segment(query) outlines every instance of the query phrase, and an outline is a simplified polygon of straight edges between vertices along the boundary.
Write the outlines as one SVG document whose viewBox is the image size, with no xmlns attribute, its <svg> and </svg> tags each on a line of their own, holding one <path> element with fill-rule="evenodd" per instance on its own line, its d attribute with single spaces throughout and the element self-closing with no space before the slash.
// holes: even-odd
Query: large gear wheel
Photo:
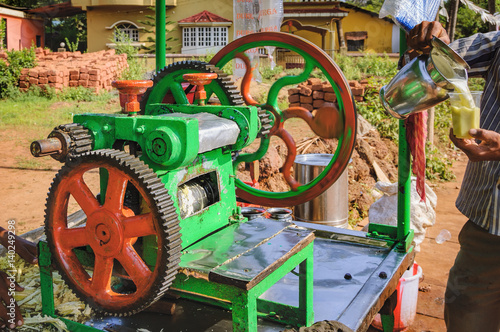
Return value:
<svg viewBox="0 0 500 332">
<path fill-rule="evenodd" d="M 57 174 L 51 186 L 46 203 L 45 231 L 55 265 L 71 289 L 94 308 L 103 313 L 114 315 L 131 315 L 144 309 L 161 297 L 168 289 L 176 275 L 180 258 L 181 245 L 179 220 L 171 199 L 165 187 L 154 171 L 137 158 L 122 151 L 108 149 L 89 152 L 67 162 Z M 87 216 L 85 227 L 68 228 L 69 203 L 72 197 L 78 206 Z M 106 187 L 104 202 L 100 203 L 86 182 L 84 175 L 90 172 L 94 174 L 99 170 L 101 186 Z M 127 188 L 131 185 L 136 188 L 142 201 L 142 208 L 138 215 L 124 204 Z M 156 252 L 156 260 L 146 257 L 143 244 L 151 239 L 155 242 Z M 77 248 L 90 252 L 94 259 L 90 267 L 77 256 Z M 117 280 L 121 286 L 128 283 L 129 287 L 118 291 Z"/>
<path fill-rule="evenodd" d="M 265 206 L 294 206 L 310 201 L 326 190 L 341 176 L 348 164 L 356 139 L 356 110 L 353 97 L 347 81 L 339 68 L 327 53 L 315 45 L 300 37 L 291 34 L 274 32 L 262 32 L 247 35 L 235 40 L 224 47 L 211 59 L 210 63 L 217 66 L 222 67 L 236 59 L 242 60 L 246 68 L 241 87 L 241 93 L 246 104 L 257 106 L 272 114 L 272 127 L 267 135 L 260 135 L 260 147 L 254 152 L 250 154 L 241 154 L 235 159 L 235 163 L 245 162 L 249 163 L 261 159 L 265 154 L 270 144 L 270 139 L 274 136 L 282 140 L 286 144 L 287 155 L 281 168 L 281 172 L 290 189 L 289 191 L 274 192 L 257 189 L 236 178 L 236 192 L 238 197 L 248 202 Z M 293 118 L 301 118 L 318 137 L 329 139 L 334 138 L 338 140 L 337 148 L 328 166 L 314 179 L 308 183 L 301 183 L 293 177 L 293 169 L 297 150 L 293 137 L 285 128 L 285 122 Z M 272 84 L 264 104 L 260 104 L 252 98 L 250 91 L 254 65 L 245 52 L 257 48 L 266 46 L 278 47 L 301 57 L 305 66 L 300 74 L 282 77 Z M 293 106 L 283 110 L 279 106 L 278 99 L 279 91 L 287 87 L 293 87 L 308 80 L 316 70 L 323 74 L 331 87 L 332 100 L 336 100 L 336 104 L 328 103 L 318 108 L 314 114 L 304 107 L 298 106 Z"/>
<path fill-rule="evenodd" d="M 181 104 L 188 104 L 188 99 L 187 94 L 195 88 L 192 85 L 186 86 L 181 85 L 184 83 L 183 75 L 189 73 L 215 73 L 219 76 L 205 87 L 208 99 L 214 94 L 222 105 L 243 105 L 243 101 L 239 91 L 228 75 L 218 68 L 213 65 L 200 61 L 183 61 L 171 64 L 160 70 L 153 78 L 153 86 L 146 91 L 141 100 L 141 114 L 149 115 L 147 109 L 147 105 L 158 103 Z"/>
</svg>

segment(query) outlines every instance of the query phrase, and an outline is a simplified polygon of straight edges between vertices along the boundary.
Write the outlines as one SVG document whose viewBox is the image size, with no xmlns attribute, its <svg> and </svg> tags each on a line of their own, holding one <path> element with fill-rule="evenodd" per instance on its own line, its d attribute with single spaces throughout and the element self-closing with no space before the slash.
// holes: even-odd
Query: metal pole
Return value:
<svg viewBox="0 0 500 332">
<path fill-rule="evenodd" d="M 156 70 L 158 71 L 165 67 L 166 49 L 166 0 L 157 0 L 156 3 L 155 14 L 156 12 Z"/>
<path fill-rule="evenodd" d="M 398 217 L 397 238 L 400 243 L 403 243 L 410 230 L 410 213 L 411 183 L 411 175 L 410 152 L 406 136 L 406 128 L 404 120 L 399 120 L 399 153 L 398 160 L 399 158 L 398 175 Z M 407 49 L 405 32 L 400 29 L 400 55 L 402 56 Z"/>
</svg>

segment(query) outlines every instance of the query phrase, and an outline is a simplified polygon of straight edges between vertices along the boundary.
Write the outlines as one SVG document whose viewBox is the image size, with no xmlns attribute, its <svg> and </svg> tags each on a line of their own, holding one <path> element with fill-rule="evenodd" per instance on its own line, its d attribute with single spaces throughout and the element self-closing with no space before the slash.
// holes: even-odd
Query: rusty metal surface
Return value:
<svg viewBox="0 0 500 332">
<path fill-rule="evenodd" d="M 179 266 L 182 268 L 208 273 L 218 266 L 222 265 L 230 259 L 238 256 L 246 252 L 250 248 L 256 247 L 260 243 L 275 236 L 275 235 L 291 225 L 291 222 L 274 221 L 262 218 L 257 218 L 245 223 L 233 224 L 219 231 L 216 235 L 210 236 L 204 239 L 184 250 Z"/>
<path fill-rule="evenodd" d="M 249 289 L 280 266 L 280 261 L 285 257 L 289 257 L 298 252 L 315 239 L 310 230 L 289 226 L 281 232 L 259 244 L 258 246 L 252 247 L 241 255 L 229 259 L 224 263 L 218 266 L 211 271 L 209 275 L 209 280 L 215 280 L 220 283 L 232 284 L 236 286 Z"/>
</svg>

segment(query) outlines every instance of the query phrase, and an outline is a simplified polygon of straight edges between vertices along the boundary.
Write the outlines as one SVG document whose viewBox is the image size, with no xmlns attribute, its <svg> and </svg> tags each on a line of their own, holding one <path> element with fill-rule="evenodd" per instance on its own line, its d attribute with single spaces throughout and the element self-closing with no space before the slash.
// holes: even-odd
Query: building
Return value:
<svg viewBox="0 0 500 332">
<path fill-rule="evenodd" d="M 5 22 L 6 30 L 5 38 L 3 48 L 9 50 L 19 50 L 23 48 L 28 48 L 34 45 L 37 47 L 44 47 L 44 20 L 26 12 L 26 8 L 19 8 L 2 4 L 0 2 L 0 19 Z"/>
<path fill-rule="evenodd" d="M 398 52 L 399 30 L 389 19 L 380 19 L 377 14 L 337 1 L 290 1 L 284 0 L 285 16 L 281 27 L 281 31 L 297 34 L 311 41 L 328 52 L 370 50 L 380 53 Z M 166 0 L 167 30 L 167 37 L 176 40 L 167 44 L 172 48 L 170 53 L 196 54 L 214 53 L 233 39 L 234 33 L 233 10 L 233 0 Z M 154 15 L 154 0 L 72 0 L 71 5 L 87 12 L 87 25 L 88 51 L 91 52 L 115 47 L 114 30 L 118 29 L 127 34 L 136 46 L 145 45 L 148 36 L 155 37 L 145 31 L 149 28 L 143 22 L 147 20 L 146 15 Z"/>
</svg>

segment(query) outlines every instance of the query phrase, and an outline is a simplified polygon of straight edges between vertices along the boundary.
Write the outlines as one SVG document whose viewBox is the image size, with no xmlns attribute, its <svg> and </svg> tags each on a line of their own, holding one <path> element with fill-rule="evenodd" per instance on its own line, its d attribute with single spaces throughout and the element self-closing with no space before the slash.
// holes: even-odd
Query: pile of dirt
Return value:
<svg viewBox="0 0 500 332">
<path fill-rule="evenodd" d="M 377 130 L 360 117 L 358 123 L 358 135 L 348 168 L 349 218 L 353 223 L 366 217 L 370 206 L 375 201 L 372 194 L 375 183 L 380 180 L 397 181 L 397 163 L 398 149 L 395 143 L 387 139 L 381 138 Z M 280 171 L 287 154 L 287 148 L 282 140 L 273 138 L 266 154 L 259 162 L 259 189 L 267 191 L 280 192 L 291 190 Z M 299 139 L 295 136 L 298 154 L 306 154 L 319 153 L 334 154 L 337 147 L 337 139 L 322 139 L 316 136 Z M 250 181 L 249 165 L 240 165 L 239 177 L 246 181 Z M 250 147 L 242 152 L 249 152 L 255 148 Z"/>
</svg>

